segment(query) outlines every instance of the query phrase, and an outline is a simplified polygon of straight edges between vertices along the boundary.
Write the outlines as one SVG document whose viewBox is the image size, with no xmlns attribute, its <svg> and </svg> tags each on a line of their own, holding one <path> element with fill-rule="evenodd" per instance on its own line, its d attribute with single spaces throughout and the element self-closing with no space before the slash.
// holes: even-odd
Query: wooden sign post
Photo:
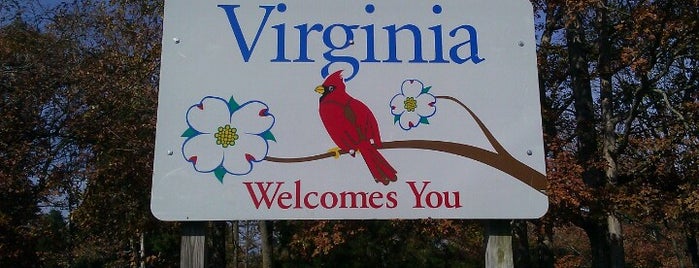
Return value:
<svg viewBox="0 0 699 268">
<path fill-rule="evenodd" d="M 183 222 L 182 225 L 181 251 L 180 256 L 180 267 L 187 268 L 204 268 L 206 263 L 206 246 L 205 242 L 206 232 L 206 222 Z"/>
<path fill-rule="evenodd" d="M 511 230 L 510 222 L 507 220 L 489 220 L 486 224 L 486 233 L 485 239 L 487 240 L 485 260 L 485 267 L 490 268 L 501 268 L 514 267 Z"/>
</svg>

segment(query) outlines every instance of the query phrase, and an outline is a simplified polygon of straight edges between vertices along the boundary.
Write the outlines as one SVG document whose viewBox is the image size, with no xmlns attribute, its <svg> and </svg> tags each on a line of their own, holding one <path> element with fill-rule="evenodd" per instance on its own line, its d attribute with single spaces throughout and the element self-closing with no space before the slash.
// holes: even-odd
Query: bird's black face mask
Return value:
<svg viewBox="0 0 699 268">
<path fill-rule="evenodd" d="M 323 85 L 318 87 L 321 88 L 322 86 L 322 90 L 320 100 L 321 100 L 326 96 L 332 92 L 334 91 L 335 87 L 332 85 L 327 86 Z"/>
</svg>

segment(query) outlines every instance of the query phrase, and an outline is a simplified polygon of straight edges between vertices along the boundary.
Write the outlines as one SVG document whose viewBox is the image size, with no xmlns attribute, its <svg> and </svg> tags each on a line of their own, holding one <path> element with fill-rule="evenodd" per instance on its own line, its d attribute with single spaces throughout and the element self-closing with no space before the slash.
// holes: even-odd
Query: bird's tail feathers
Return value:
<svg viewBox="0 0 699 268">
<path fill-rule="evenodd" d="M 360 154 L 361 154 L 369 170 L 376 181 L 382 183 L 386 185 L 397 180 L 397 172 L 379 152 L 373 145 L 368 142 L 363 142 L 358 145 Z"/>
</svg>

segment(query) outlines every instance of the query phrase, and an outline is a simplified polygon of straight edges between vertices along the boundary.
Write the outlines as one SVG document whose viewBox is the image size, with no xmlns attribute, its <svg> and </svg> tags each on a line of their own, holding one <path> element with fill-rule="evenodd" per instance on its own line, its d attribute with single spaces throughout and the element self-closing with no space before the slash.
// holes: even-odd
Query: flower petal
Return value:
<svg viewBox="0 0 699 268">
<path fill-rule="evenodd" d="M 414 79 L 408 79 L 403 82 L 401 86 L 401 92 L 407 97 L 415 97 L 422 93 L 422 92 L 424 85 L 421 81 Z"/>
<path fill-rule="evenodd" d="M 397 94 L 391 99 L 390 103 L 391 113 L 394 115 L 400 115 L 406 111 L 404 101 L 405 103 L 406 97 L 406 96 L 401 94 Z"/>
<path fill-rule="evenodd" d="M 229 124 L 230 120 L 230 111 L 227 103 L 223 98 L 209 96 L 202 99 L 202 101 L 198 104 L 191 106 L 187 112 L 187 123 L 193 129 L 202 133 L 214 133 L 219 126 Z"/>
<path fill-rule="evenodd" d="M 268 143 L 261 136 L 241 134 L 236 142 L 234 146 L 229 147 L 224 150 L 224 154 L 223 165 L 229 173 L 236 175 L 244 175 L 248 173 L 252 170 L 252 161 L 258 162 L 263 160 L 267 156 L 268 148 Z"/>
<path fill-rule="evenodd" d="M 195 170 L 206 173 L 211 172 L 221 165 L 223 158 L 222 146 L 216 144 L 216 140 L 213 134 L 202 134 L 186 140 L 183 145 L 182 152 L 185 159 L 194 165 Z"/>
<path fill-rule="evenodd" d="M 267 105 L 258 101 L 251 101 L 242 105 L 235 111 L 231 117 L 231 123 L 233 127 L 237 128 L 240 134 L 246 133 L 249 134 L 260 134 L 268 130 L 273 126 L 275 119 L 273 115 L 269 113 L 269 109 Z"/>
<path fill-rule="evenodd" d="M 427 93 L 419 95 L 416 99 L 417 103 L 417 107 L 415 112 L 419 115 L 423 117 L 430 117 L 435 114 L 436 110 L 436 105 L 435 107 L 436 99 L 432 94 Z"/>
<path fill-rule="evenodd" d="M 416 113 L 404 113 L 400 118 L 399 123 L 402 129 L 407 130 L 408 130 L 419 125 L 421 117 Z"/>
</svg>

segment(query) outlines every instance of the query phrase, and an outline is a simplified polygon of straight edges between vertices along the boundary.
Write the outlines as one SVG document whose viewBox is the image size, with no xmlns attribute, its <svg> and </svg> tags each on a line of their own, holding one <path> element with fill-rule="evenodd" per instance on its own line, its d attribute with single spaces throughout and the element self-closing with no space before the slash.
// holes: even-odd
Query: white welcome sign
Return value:
<svg viewBox="0 0 699 268">
<path fill-rule="evenodd" d="M 538 218 L 547 211 L 546 184 L 532 10 L 530 3 L 524 0 L 432 1 L 300 1 L 265 2 L 242 0 L 166 0 L 151 210 L 161 220 L 324 219 L 465 218 Z"/>
</svg>

